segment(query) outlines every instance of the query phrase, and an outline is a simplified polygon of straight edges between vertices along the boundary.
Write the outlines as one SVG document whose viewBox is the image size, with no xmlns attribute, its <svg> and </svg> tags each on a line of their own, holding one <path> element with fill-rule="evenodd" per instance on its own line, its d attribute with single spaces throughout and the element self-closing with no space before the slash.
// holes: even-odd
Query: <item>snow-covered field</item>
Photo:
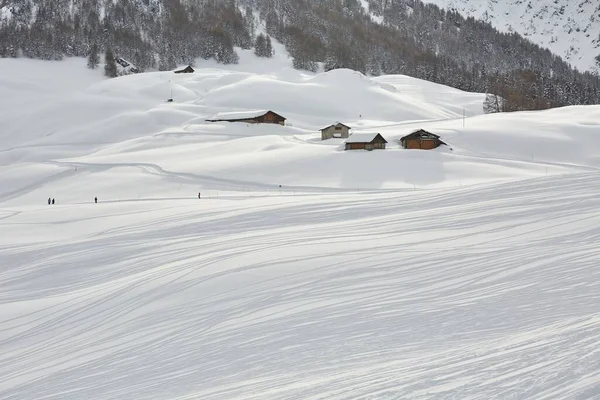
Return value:
<svg viewBox="0 0 600 400">
<path fill-rule="evenodd" d="M 365 77 L 347 69 L 312 75 L 292 70 L 280 47 L 275 60 L 257 60 L 242 51 L 240 65 L 228 67 L 200 62 L 194 74 L 150 73 L 107 80 L 77 59 L 57 62 L 0 59 L 0 273 L 0 399 L 579 399 L 600 398 L 600 157 L 600 107 L 574 107 L 538 112 L 482 116 L 483 94 L 468 93 L 403 76 Z M 343 151 L 343 140 L 320 141 L 319 129 L 339 120 L 353 127 L 353 132 L 379 132 L 389 141 L 386 151 Z M 268 108 L 288 118 L 286 127 L 205 122 L 214 113 Z M 401 150 L 397 139 L 420 127 L 438 134 L 449 144 L 432 151 Z M 57 205 L 46 206 L 47 197 L 56 197 Z"/>
</svg>

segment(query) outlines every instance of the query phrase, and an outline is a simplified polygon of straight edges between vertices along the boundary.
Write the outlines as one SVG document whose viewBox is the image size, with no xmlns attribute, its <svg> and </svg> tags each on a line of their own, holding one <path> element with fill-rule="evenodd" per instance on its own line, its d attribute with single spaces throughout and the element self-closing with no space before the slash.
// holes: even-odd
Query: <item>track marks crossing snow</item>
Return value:
<svg viewBox="0 0 600 400">
<path fill-rule="evenodd" d="M 476 188 L 399 193 L 341 194 L 170 202 L 120 203 L 39 208 L 34 219 L 28 210 L 7 210 L 0 229 L 11 229 L 17 237 L 26 233 L 23 224 L 54 225 L 60 221 L 74 235 L 69 240 L 49 239 L 0 250 L 1 321 L 0 340 L 0 397 L 8 399 L 46 398 L 124 398 L 283 399 L 298 398 L 363 399 L 372 398 L 563 398 L 592 397 L 600 392 L 598 345 L 600 338 L 600 274 L 598 270 L 600 226 L 597 173 L 586 173 L 565 177 L 548 177 Z M 99 213 L 115 215 L 89 225 Z"/>
</svg>

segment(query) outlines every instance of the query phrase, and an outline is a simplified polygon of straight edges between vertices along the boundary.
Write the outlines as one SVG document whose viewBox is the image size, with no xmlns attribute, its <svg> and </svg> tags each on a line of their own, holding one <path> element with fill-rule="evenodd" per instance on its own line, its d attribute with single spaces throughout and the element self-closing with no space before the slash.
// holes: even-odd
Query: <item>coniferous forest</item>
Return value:
<svg viewBox="0 0 600 400">
<path fill-rule="evenodd" d="M 95 69 L 102 60 L 107 62 L 106 75 L 115 76 L 114 59 L 118 57 L 131 61 L 139 70 L 170 70 L 181 64 L 192 64 L 195 58 L 213 59 L 224 64 L 239 62 L 235 48 L 252 49 L 259 58 L 273 55 L 272 38 L 284 44 L 296 68 L 316 71 L 320 64 L 326 69 L 349 68 L 367 74 L 405 74 L 469 91 L 489 93 L 485 108 L 490 112 L 541 109 L 567 105 L 600 103 L 600 78 L 590 73 L 576 71 L 560 58 L 516 34 L 500 33 L 489 24 L 415 0 L 368 0 L 371 15 L 367 14 L 360 0 L 9 0 L 0 0 L 0 8 L 7 7 L 12 16 L 0 21 L 0 57 L 25 57 L 54 60 L 70 56 L 88 57 L 88 66 Z"/>
</svg>

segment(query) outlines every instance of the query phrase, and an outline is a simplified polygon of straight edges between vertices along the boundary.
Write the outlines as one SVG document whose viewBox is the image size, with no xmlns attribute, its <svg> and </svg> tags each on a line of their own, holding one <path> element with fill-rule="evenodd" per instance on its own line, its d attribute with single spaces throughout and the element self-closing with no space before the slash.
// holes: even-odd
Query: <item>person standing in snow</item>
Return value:
<svg viewBox="0 0 600 400">
<path fill-rule="evenodd" d="M 55 199 L 53 197 L 52 199 L 52 205 L 56 204 L 55 203 Z"/>
<path fill-rule="evenodd" d="M 96 196 L 94 200 L 95 200 L 95 203 L 99 202 L 98 201 L 98 199 Z"/>
<path fill-rule="evenodd" d="M 52 204 L 51 203 L 51 199 L 49 196 L 48 201 L 48 205 Z"/>
<path fill-rule="evenodd" d="M 199 191 L 198 195 L 198 199 L 201 199 L 201 194 Z"/>
</svg>

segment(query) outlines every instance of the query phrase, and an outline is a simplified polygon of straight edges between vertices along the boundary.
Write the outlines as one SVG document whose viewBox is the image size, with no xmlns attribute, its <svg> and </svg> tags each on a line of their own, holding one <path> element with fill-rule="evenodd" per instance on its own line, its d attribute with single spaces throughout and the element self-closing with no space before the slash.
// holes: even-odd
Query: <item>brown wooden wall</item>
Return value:
<svg viewBox="0 0 600 400">
<path fill-rule="evenodd" d="M 373 149 L 385 149 L 387 145 L 383 142 L 375 142 L 373 143 L 346 143 L 345 149 L 348 150 Z"/>
<path fill-rule="evenodd" d="M 355 150 L 364 149 L 365 147 L 365 143 L 347 143 L 346 146 L 346 150 Z"/>
<path fill-rule="evenodd" d="M 405 141 L 405 148 L 410 149 L 419 149 L 421 148 L 420 143 L 421 142 L 417 139 L 410 139 Z"/>
<path fill-rule="evenodd" d="M 412 139 L 409 139 L 405 140 L 405 146 L 403 146 L 407 149 L 419 149 L 428 150 L 436 148 L 441 144 L 438 140 L 428 140 Z"/>
<path fill-rule="evenodd" d="M 423 140 L 421 143 L 421 149 L 423 149 L 428 150 L 433 149 L 439 146 L 439 142 L 436 140 Z"/>
<path fill-rule="evenodd" d="M 261 117 L 263 123 L 274 123 L 278 124 L 283 125 L 285 124 L 285 120 L 282 118 L 278 116 L 273 113 L 270 112 Z"/>
<path fill-rule="evenodd" d="M 349 136 L 349 128 L 342 126 L 338 127 L 341 129 L 336 129 L 339 128 L 335 126 L 331 126 L 321 131 L 321 136 L 322 140 L 325 140 L 333 138 L 335 134 L 338 134 L 340 138 L 348 138 Z"/>
</svg>

